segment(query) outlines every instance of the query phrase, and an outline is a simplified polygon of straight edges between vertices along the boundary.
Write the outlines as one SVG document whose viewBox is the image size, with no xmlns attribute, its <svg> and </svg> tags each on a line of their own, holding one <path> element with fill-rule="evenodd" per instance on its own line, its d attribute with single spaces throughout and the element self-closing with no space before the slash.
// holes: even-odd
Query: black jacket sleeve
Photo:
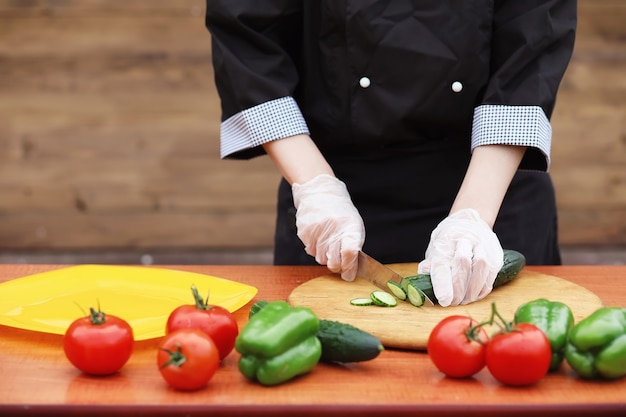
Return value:
<svg viewBox="0 0 626 417">
<path fill-rule="evenodd" d="M 211 34 L 213 61 L 216 85 L 222 104 L 222 121 L 246 109 L 268 101 L 282 97 L 293 96 L 298 80 L 297 68 L 294 61 L 298 59 L 300 45 L 301 7 L 299 0 L 207 0 L 205 24 Z"/>
<path fill-rule="evenodd" d="M 572 55 L 575 37 L 577 0 L 500 0 L 495 2 L 491 65 L 492 74 L 483 99 L 483 104 L 529 105 L 541 107 L 548 118 L 552 115 L 558 88 Z"/>
</svg>

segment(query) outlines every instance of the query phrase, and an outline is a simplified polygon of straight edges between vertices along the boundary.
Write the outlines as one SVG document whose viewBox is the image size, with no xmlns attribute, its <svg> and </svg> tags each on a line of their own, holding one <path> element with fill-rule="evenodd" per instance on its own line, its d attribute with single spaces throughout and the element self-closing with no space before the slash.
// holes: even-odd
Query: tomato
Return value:
<svg viewBox="0 0 626 417">
<path fill-rule="evenodd" d="M 485 366 L 488 335 L 482 327 L 477 327 L 479 323 L 467 316 L 453 315 L 443 319 L 433 328 L 427 342 L 427 351 L 430 358 L 439 371 L 450 377 L 460 378 L 469 377 L 480 371 Z"/>
<path fill-rule="evenodd" d="M 132 329 L 126 321 L 113 315 L 107 315 L 103 312 L 91 308 L 89 316 L 80 318 L 71 323 L 64 335 L 63 344 L 65 355 L 75 367 L 87 374 L 96 375 L 110 375 L 120 370 L 130 357 L 133 349 L 134 341 Z"/>
<path fill-rule="evenodd" d="M 160 346 L 157 356 L 157 362 L 160 373 L 165 380 L 171 387 L 181 390 L 196 390 L 205 387 L 218 369 L 220 362 L 219 351 L 211 338 L 203 332 L 197 329 L 179 329 L 166 335 Z"/>
<path fill-rule="evenodd" d="M 198 293 L 195 287 L 192 287 L 192 292 L 196 301 L 196 305 L 183 305 L 178 307 L 171 312 L 166 323 L 166 333 L 185 328 L 194 328 L 202 331 L 212 338 L 219 351 L 220 360 L 224 359 L 233 349 L 235 344 L 235 340 L 239 332 L 237 321 L 229 310 L 220 306 L 208 304 L 208 298 L 205 302 Z"/>
<path fill-rule="evenodd" d="M 486 365 L 492 375 L 503 384 L 519 386 L 534 384 L 547 374 L 551 363 L 551 349 L 549 341 L 543 332 L 533 324 L 525 323 L 520 323 L 499 332 L 493 336 L 487 346 L 486 355 Z"/>
</svg>

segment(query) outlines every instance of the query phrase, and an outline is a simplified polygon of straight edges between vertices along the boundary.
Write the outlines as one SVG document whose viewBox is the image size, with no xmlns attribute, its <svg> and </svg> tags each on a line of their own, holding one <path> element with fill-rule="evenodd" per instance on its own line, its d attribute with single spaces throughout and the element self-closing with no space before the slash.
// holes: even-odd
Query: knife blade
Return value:
<svg viewBox="0 0 626 417">
<path fill-rule="evenodd" d="M 357 276 L 371 283 L 384 290 L 388 290 L 387 282 L 391 280 L 399 284 L 403 277 L 378 261 L 361 251 L 358 253 L 358 263 Z"/>
<path fill-rule="evenodd" d="M 358 259 L 357 276 L 369 282 L 386 291 L 390 291 L 387 282 L 391 280 L 399 285 L 404 277 L 365 253 L 359 250 Z M 430 305 L 434 305 L 434 303 L 422 292 L 426 300 Z"/>
</svg>

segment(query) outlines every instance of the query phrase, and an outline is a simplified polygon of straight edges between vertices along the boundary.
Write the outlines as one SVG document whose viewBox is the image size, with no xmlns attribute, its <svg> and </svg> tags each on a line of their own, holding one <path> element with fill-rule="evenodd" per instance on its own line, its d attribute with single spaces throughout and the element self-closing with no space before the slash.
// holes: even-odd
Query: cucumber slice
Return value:
<svg viewBox="0 0 626 417">
<path fill-rule="evenodd" d="M 423 292 L 416 286 L 411 282 L 407 287 L 407 297 L 410 303 L 416 307 L 420 307 L 424 304 L 425 300 L 425 296 Z"/>
<path fill-rule="evenodd" d="M 359 297 L 351 300 L 350 299 L 350 304 L 354 305 L 355 306 L 370 306 L 374 303 L 372 299 L 370 298 Z"/>
<path fill-rule="evenodd" d="M 395 307 L 397 304 L 397 299 L 393 295 L 381 290 L 376 290 L 371 292 L 370 297 L 374 304 L 385 307 Z"/>
<path fill-rule="evenodd" d="M 407 297 L 407 293 L 406 292 L 402 287 L 401 285 L 394 281 L 390 280 L 388 281 L 387 282 L 387 286 L 394 295 L 399 299 L 404 301 Z"/>
</svg>

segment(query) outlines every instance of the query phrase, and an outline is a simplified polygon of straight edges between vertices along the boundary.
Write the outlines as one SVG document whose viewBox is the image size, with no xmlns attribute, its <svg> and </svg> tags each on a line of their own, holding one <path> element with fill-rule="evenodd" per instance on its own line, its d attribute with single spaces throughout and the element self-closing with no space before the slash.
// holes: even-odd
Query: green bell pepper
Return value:
<svg viewBox="0 0 626 417">
<path fill-rule="evenodd" d="M 515 323 L 528 323 L 533 324 L 543 331 L 547 337 L 550 343 L 552 353 L 552 357 L 550 367 L 550 371 L 554 371 L 559 368 L 564 358 L 565 348 L 569 331 L 574 324 L 574 316 L 568 305 L 558 301 L 551 301 L 545 298 L 541 298 L 526 303 L 518 307 L 513 318 Z"/>
<path fill-rule="evenodd" d="M 319 362 L 322 352 L 321 344 L 316 335 L 319 329 L 319 319 L 311 310 L 305 307 L 292 307 L 285 301 L 275 301 L 269 303 L 261 310 L 251 317 L 236 339 L 235 348 L 241 355 L 238 364 L 240 372 L 249 379 L 257 381 L 268 386 L 280 384 L 312 370 Z"/>
<path fill-rule="evenodd" d="M 604 307 L 597 310 L 579 322 L 571 329 L 565 352 L 565 357 L 568 363 L 580 377 L 591 379 L 616 379 L 626 375 L 626 308 L 620 307 Z"/>
</svg>

